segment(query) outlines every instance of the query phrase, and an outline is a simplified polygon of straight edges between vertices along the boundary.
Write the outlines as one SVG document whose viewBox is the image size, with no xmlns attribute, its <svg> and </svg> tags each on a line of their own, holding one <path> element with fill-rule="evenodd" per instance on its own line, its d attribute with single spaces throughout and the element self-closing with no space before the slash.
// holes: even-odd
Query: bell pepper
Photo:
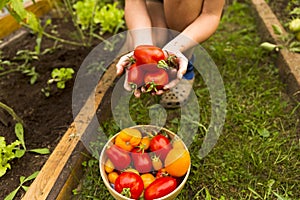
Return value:
<svg viewBox="0 0 300 200">
<path fill-rule="evenodd" d="M 113 164 L 116 170 L 122 170 L 126 168 L 130 165 L 131 161 L 131 157 L 130 157 L 129 153 L 120 148 L 115 145 L 112 145 L 106 149 L 106 154 L 107 156 Z"/>
<path fill-rule="evenodd" d="M 116 135 L 115 141 L 115 145 L 116 145 L 124 150 L 129 151 L 133 150 L 132 149 L 140 144 L 142 138 L 142 134 L 141 133 L 138 129 L 130 128 L 126 128 L 122 130 L 121 130 L 117 136 Z"/>
</svg>

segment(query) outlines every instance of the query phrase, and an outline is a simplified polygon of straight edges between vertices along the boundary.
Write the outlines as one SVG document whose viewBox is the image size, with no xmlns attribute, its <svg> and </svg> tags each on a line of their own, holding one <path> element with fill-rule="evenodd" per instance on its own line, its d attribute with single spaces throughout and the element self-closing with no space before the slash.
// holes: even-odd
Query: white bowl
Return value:
<svg viewBox="0 0 300 200">
<path fill-rule="evenodd" d="M 115 138 L 119 133 L 118 132 L 115 136 L 108 140 L 108 141 L 102 150 L 100 157 L 99 163 L 100 167 L 100 173 L 105 185 L 112 196 L 117 200 L 133 200 L 130 198 L 128 198 L 122 195 L 115 190 L 110 184 L 108 180 L 108 178 L 104 168 L 104 162 L 105 162 L 107 158 L 105 152 L 105 151 L 113 142 Z M 178 185 L 176 189 L 167 195 L 163 197 L 159 198 L 159 200 L 172 200 L 176 198 L 179 194 L 183 188 L 188 178 L 190 171 L 191 165 L 190 165 L 187 172 L 184 177 L 180 184 Z M 155 126 L 151 125 L 137 125 L 139 126 L 134 126 L 129 128 L 140 128 L 151 131 L 156 131 L 161 130 L 165 131 L 172 140 L 175 137 L 181 140 L 177 135 L 169 130 Z M 184 143 L 183 143 L 185 148 L 188 150 L 188 149 Z"/>
</svg>

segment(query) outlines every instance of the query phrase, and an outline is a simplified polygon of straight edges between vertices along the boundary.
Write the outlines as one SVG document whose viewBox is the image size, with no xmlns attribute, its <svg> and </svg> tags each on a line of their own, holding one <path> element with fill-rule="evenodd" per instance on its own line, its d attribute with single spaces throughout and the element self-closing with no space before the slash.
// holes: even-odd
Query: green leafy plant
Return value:
<svg viewBox="0 0 300 200">
<path fill-rule="evenodd" d="M 8 169 L 11 169 L 11 165 L 9 162 L 14 159 L 17 158 L 21 158 L 26 152 L 32 152 L 40 154 L 48 154 L 50 153 L 49 149 L 45 148 L 41 148 L 33 149 L 28 150 L 26 147 L 24 137 L 24 131 L 22 119 L 16 114 L 12 108 L 5 104 L 1 102 L 0 103 L 0 108 L 1 108 L 8 112 L 13 118 L 16 122 L 15 127 L 15 134 L 17 138 L 15 141 L 8 145 L 7 145 L 4 137 L 0 135 L 0 177 L 4 175 Z"/>
<path fill-rule="evenodd" d="M 123 9 L 120 9 L 116 6 L 118 6 L 118 2 L 116 2 L 112 4 L 104 4 L 105 1 L 83 0 L 84 1 L 79 1 L 74 4 L 73 7 L 75 9 L 76 21 L 80 25 L 83 30 L 91 29 L 92 28 L 93 29 L 94 24 L 100 24 L 101 28 L 100 35 L 104 34 L 105 32 L 116 33 L 120 28 L 124 28 L 124 24 L 125 24 L 123 17 L 124 17 L 124 13 Z"/>
<path fill-rule="evenodd" d="M 16 55 L 13 59 L 13 61 L 5 60 L 2 59 L 2 55 L 0 55 L 0 71 L 4 72 L 0 72 L 0 76 L 3 76 L 12 73 L 16 72 L 20 72 L 25 75 L 29 77 L 30 77 L 30 84 L 34 84 L 36 81 L 39 75 L 35 70 L 35 67 L 33 67 L 29 64 L 34 60 L 38 60 L 38 56 L 36 52 L 35 51 L 23 50 L 19 50 L 16 54 Z M 20 61 L 24 62 L 20 65 L 19 63 Z"/>
<path fill-rule="evenodd" d="M 16 158 L 20 158 L 23 157 L 26 152 L 26 151 L 41 154 L 48 154 L 50 153 L 49 149 L 45 148 L 40 148 L 28 150 L 26 149 L 24 137 L 24 132 L 23 125 L 19 122 L 17 122 L 15 126 L 15 133 L 18 139 L 13 142 L 12 143 L 7 145 L 4 137 L 0 135 L 0 177 L 4 175 L 7 171 L 7 170 L 12 168 L 11 167 L 10 161 L 11 161 Z"/>
<path fill-rule="evenodd" d="M 102 7 L 99 11 L 100 12 L 96 12 L 95 15 L 94 19 L 95 23 L 100 23 L 101 25 L 100 35 L 101 35 L 107 32 L 112 33 L 117 33 L 119 29 L 124 28 L 124 24 L 125 24 L 123 17 L 124 17 L 124 12 L 123 10 L 118 8 L 118 2 L 116 2 L 112 4 L 108 4 Z"/>
<path fill-rule="evenodd" d="M 66 88 L 65 87 L 65 83 L 69 80 L 72 79 L 74 73 L 75 73 L 73 69 L 71 68 L 63 68 L 57 69 L 59 68 L 56 68 L 52 71 L 51 76 L 53 78 L 48 80 L 48 84 L 52 84 L 52 83 L 56 82 L 56 84 L 57 88 L 62 89 Z"/>
<path fill-rule="evenodd" d="M 41 21 L 33 12 L 28 11 L 24 8 L 23 1 L 19 0 L 5 0 L 0 2 L 0 10 L 4 8 L 5 7 L 8 11 L 16 20 L 21 25 L 28 28 L 33 31 L 33 33 L 37 34 L 37 36 L 35 50 L 39 55 L 41 46 L 42 38 L 44 36 L 45 36 L 56 41 L 69 44 L 78 46 L 82 46 L 82 43 L 68 40 L 58 37 L 56 35 L 46 32 L 45 29 L 47 26 L 51 24 L 51 20 L 46 20 L 45 24 L 43 27 Z M 32 3 L 36 1 L 32 0 Z"/>
<path fill-rule="evenodd" d="M 8 145 L 6 144 L 5 137 L 0 136 L 0 177 L 1 177 L 6 173 L 8 169 L 11 169 L 11 166 L 10 161 L 16 158 L 19 158 L 23 156 L 24 155 L 23 151 L 22 151 L 18 148 L 17 147 L 21 145 L 21 142 L 17 140 Z"/>
<path fill-rule="evenodd" d="M 21 176 L 19 180 L 20 182 L 19 186 L 8 195 L 6 196 L 4 200 L 13 200 L 17 193 L 21 188 L 25 190 L 26 191 L 27 191 L 29 187 L 24 185 L 25 183 L 30 181 L 36 178 L 39 173 L 39 171 L 37 171 L 35 172 L 29 176 L 28 177 L 22 176 Z"/>
<path fill-rule="evenodd" d="M 50 78 L 47 82 L 47 87 L 43 88 L 42 91 L 47 97 L 50 96 L 50 92 L 51 90 L 50 85 L 54 83 L 56 83 L 56 87 L 59 89 L 64 89 L 65 87 L 65 83 L 71 79 L 73 78 L 73 74 L 75 73 L 73 69 L 71 68 L 54 68 L 51 74 L 51 80 Z"/>
</svg>

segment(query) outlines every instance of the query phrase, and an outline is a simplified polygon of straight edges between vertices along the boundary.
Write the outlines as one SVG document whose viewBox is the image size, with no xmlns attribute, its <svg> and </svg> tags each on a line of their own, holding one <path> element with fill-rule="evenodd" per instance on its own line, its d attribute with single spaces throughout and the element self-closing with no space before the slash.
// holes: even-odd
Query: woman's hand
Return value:
<svg viewBox="0 0 300 200">
<path fill-rule="evenodd" d="M 161 95 L 170 89 L 176 86 L 186 72 L 187 71 L 188 59 L 179 51 L 173 52 L 175 51 L 170 51 L 167 49 L 162 49 L 165 53 L 166 57 L 170 55 L 172 55 L 176 56 L 176 60 L 178 63 L 178 71 L 174 73 L 176 73 L 176 78 L 163 87 L 163 89 L 155 91 L 152 91 L 151 95 Z M 132 58 L 134 53 L 133 51 L 126 54 L 121 57 L 116 65 L 117 71 L 117 75 L 122 75 L 125 69 L 125 74 L 124 89 L 128 91 L 132 91 L 133 90 L 128 83 L 128 71 L 127 66 L 130 65 L 130 58 Z M 138 98 L 140 97 L 141 93 L 146 93 L 147 89 L 146 88 L 142 86 L 141 88 L 135 88 L 133 92 L 134 96 Z"/>
</svg>

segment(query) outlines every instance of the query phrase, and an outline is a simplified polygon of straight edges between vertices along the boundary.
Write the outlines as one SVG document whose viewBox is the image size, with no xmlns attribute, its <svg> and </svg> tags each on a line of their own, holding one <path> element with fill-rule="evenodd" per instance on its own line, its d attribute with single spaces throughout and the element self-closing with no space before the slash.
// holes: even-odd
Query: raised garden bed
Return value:
<svg viewBox="0 0 300 200">
<path fill-rule="evenodd" d="M 1 99 L 12 96 L 6 103 L 12 106 L 25 122 L 26 136 L 25 140 L 31 145 L 27 147 L 32 148 L 44 146 L 48 147 L 53 151 L 51 156 L 39 156 L 39 162 L 35 161 L 36 155 L 28 155 L 29 161 L 10 171 L 1 180 L 0 187 L 4 197 L 13 189 L 17 187 L 19 180 L 19 176 L 23 175 L 28 176 L 33 172 L 41 168 L 41 172 L 31 185 L 27 193 L 20 193 L 17 198 L 30 199 L 70 199 L 72 195 L 72 191 L 76 186 L 81 178 L 83 172 L 81 162 L 89 158 L 83 154 L 89 154 L 80 140 L 80 137 L 91 129 L 97 129 L 97 127 L 90 127 L 85 122 L 97 111 L 100 118 L 105 118 L 110 116 L 109 112 L 111 88 L 115 80 L 115 68 L 112 64 L 99 82 L 100 87 L 96 88 L 95 109 L 88 108 L 88 114 L 84 107 L 81 111 L 85 115 L 78 115 L 78 118 L 73 119 L 72 112 L 72 84 L 75 82 L 69 82 L 65 91 L 56 90 L 50 98 L 46 98 L 39 90 L 46 85 L 42 80 L 46 80 L 53 68 L 60 66 L 71 66 L 75 69 L 78 69 L 85 58 L 92 48 L 76 48 L 64 45 L 60 51 L 36 61 L 38 63 L 41 76 L 40 81 L 33 85 L 27 84 L 28 80 L 24 80 L 22 74 L 14 75 L 10 75 L 1 80 Z M 277 63 L 283 82 L 287 84 L 287 91 L 293 97 L 299 98 L 298 89 L 299 91 L 299 73 L 297 73 L 299 65 L 298 55 L 282 50 L 279 54 Z M 272 42 L 279 41 L 269 25 L 279 22 L 263 1 L 253 0 L 252 5 L 258 16 L 258 23 L 260 21 L 263 38 L 269 39 L 272 35 Z M 15 46 L 17 50 L 21 46 L 25 48 L 24 44 L 15 45 L 26 39 L 17 40 L 2 48 L 4 52 L 12 54 L 15 52 L 9 45 Z M 2 130 L 9 130 L 5 137 L 15 139 L 11 134 L 13 128 L 11 124 L 7 127 L 0 125 L 0 131 L 6 133 Z M 62 27 L 63 32 L 67 34 L 73 28 L 65 26 Z M 82 121 L 81 127 L 75 127 L 74 121 Z M 21 37 L 33 38 L 33 36 L 28 32 Z M 25 109 L 20 102 L 24 103 L 28 106 Z M 33 48 L 28 41 L 28 49 Z M 29 107 L 34 103 L 37 107 L 33 108 Z M 21 163 L 23 160 L 18 160 L 14 163 Z M 52 60 L 53 64 L 48 62 Z M 37 133 L 43 133 L 42 136 Z"/>
</svg>

